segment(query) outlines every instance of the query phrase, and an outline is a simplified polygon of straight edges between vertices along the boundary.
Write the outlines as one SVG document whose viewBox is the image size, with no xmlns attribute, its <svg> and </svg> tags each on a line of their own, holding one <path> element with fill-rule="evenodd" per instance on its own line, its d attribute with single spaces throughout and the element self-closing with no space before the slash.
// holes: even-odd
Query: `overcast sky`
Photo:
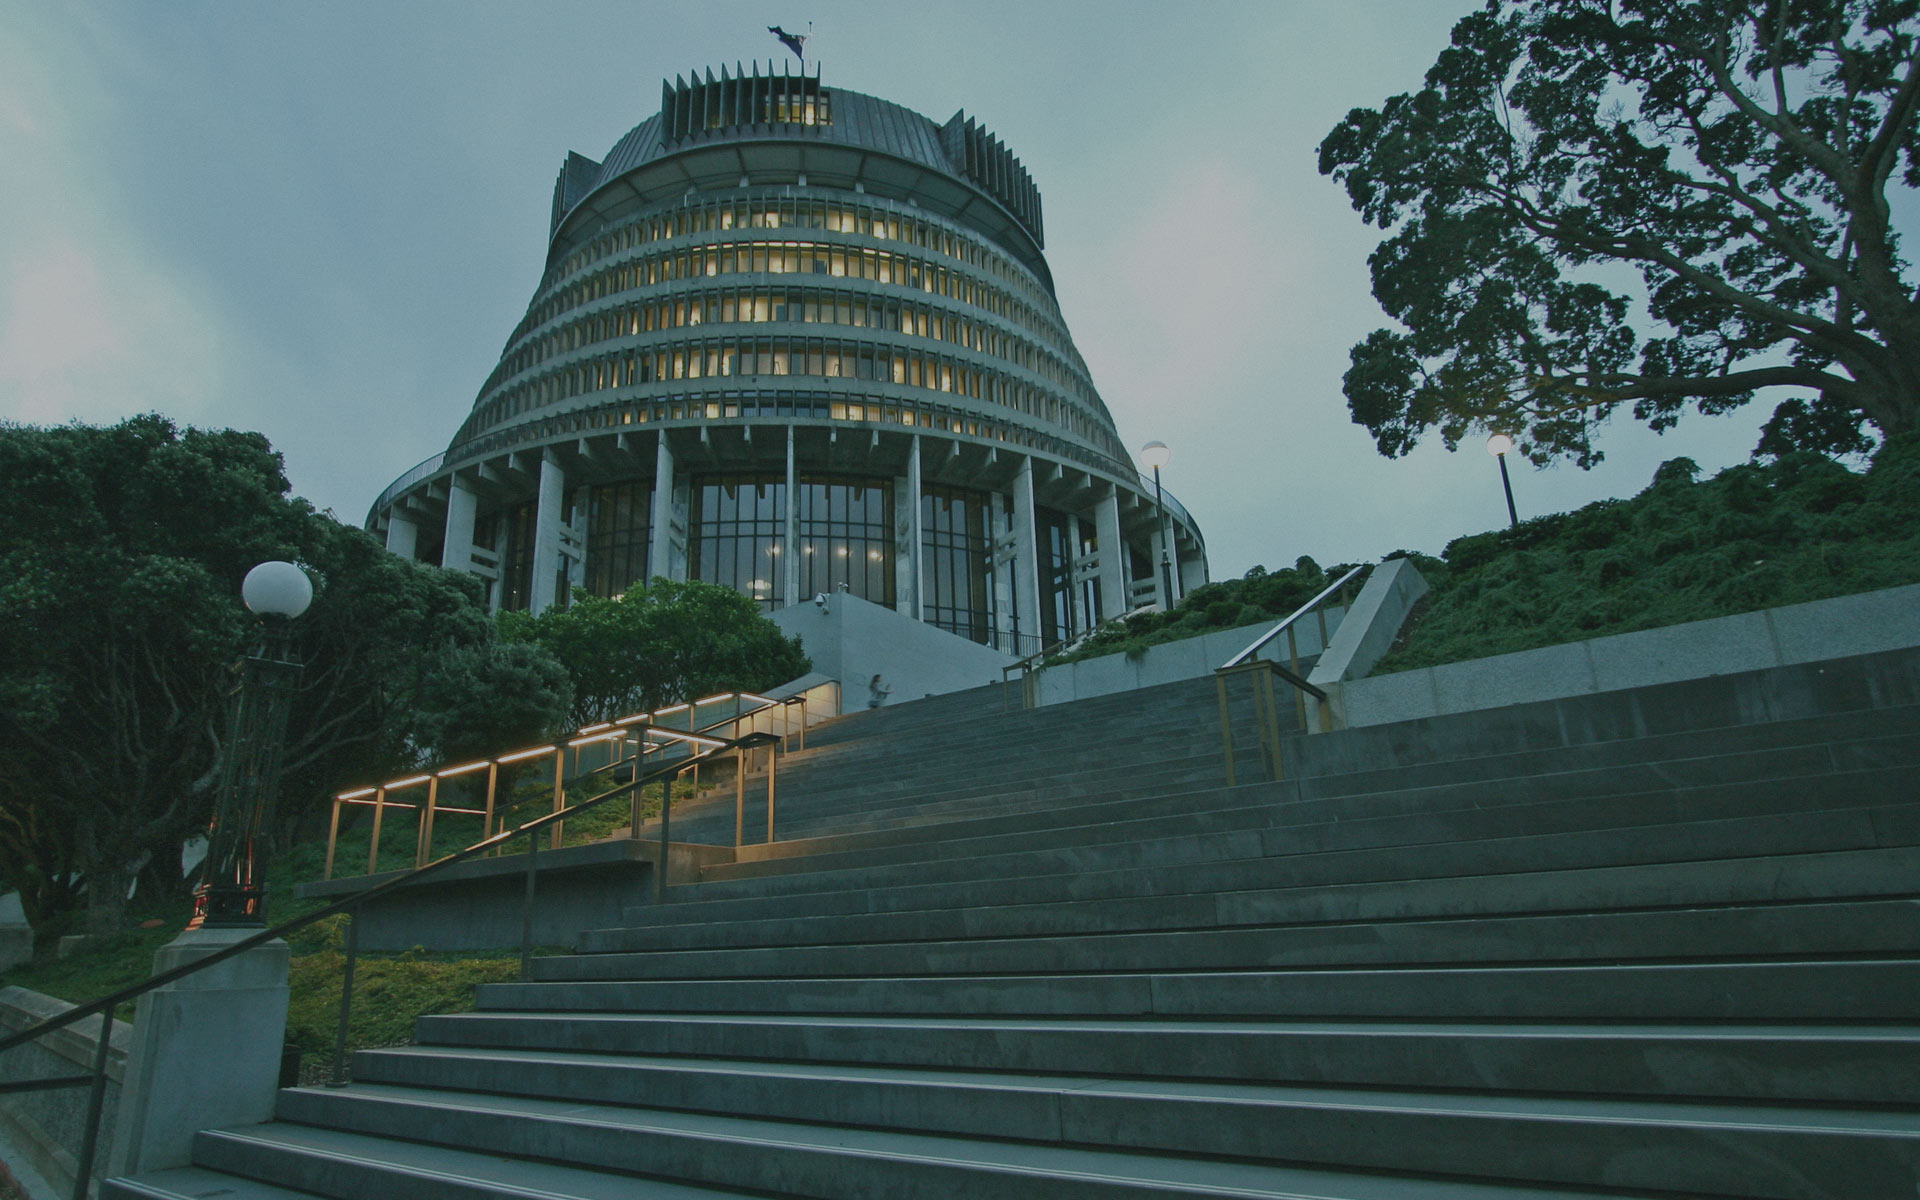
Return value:
<svg viewBox="0 0 1920 1200">
<path fill-rule="evenodd" d="M 153 409 L 194 425 L 259 429 L 284 453 L 294 490 L 353 524 L 392 477 L 446 447 L 540 277 L 553 178 L 569 149 L 600 159 L 623 133 L 658 109 L 662 77 L 784 53 L 764 27 L 811 31 L 825 84 L 883 96 L 940 121 L 964 107 L 1020 156 L 1044 196 L 1048 252 L 1065 318 L 1128 445 L 1163 439 L 1174 453 L 1163 477 L 1203 526 L 1216 579 L 1310 555 L 1323 562 L 1371 560 L 1399 547 L 1438 553 L 1449 539 L 1505 523 L 1497 466 L 1478 441 L 1451 455 L 1435 443 L 1391 462 L 1349 420 L 1339 386 L 1350 346 L 1387 321 L 1370 297 L 1365 258 L 1379 239 L 1316 168 L 1316 144 L 1348 110 L 1417 87 L 1467 0 L 1270 0 L 1192 4 L 975 0 L 955 6 L 849 3 L 118 3 L 0 0 L 0 419 L 29 423 L 108 422 Z M 1712 468 L 1747 459 L 1770 403 L 1733 417 L 1689 419 L 1661 438 L 1620 419 L 1602 442 L 1608 460 L 1596 471 L 1516 465 L 1514 491 L 1523 518 L 1642 489 L 1661 460 L 1685 454 Z"/>
</svg>

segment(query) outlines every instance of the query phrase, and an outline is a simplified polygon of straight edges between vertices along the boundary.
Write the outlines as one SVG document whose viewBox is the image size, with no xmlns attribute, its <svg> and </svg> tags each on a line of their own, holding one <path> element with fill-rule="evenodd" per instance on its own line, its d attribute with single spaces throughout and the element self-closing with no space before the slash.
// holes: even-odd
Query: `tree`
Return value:
<svg viewBox="0 0 1920 1200">
<path fill-rule="evenodd" d="M 568 720 L 580 726 L 724 691 L 765 689 L 796 678 L 811 668 L 797 638 L 787 638 L 757 611 L 752 600 L 729 588 L 704 582 L 678 582 L 656 577 L 644 591 L 631 591 L 618 599 L 579 596 L 569 608 L 551 607 L 535 618 L 524 613 L 501 614 L 501 633 L 507 640 L 535 642 L 549 650 L 566 668 L 575 688 Z"/>
<path fill-rule="evenodd" d="M 1460 22 L 1421 91 L 1350 113 L 1320 145 L 1320 170 L 1343 183 L 1357 212 L 1392 234 L 1370 257 L 1375 298 L 1405 329 L 1376 331 L 1353 349 L 1344 387 L 1354 421 L 1369 428 L 1384 456 L 1402 455 L 1435 427 L 1450 450 L 1473 430 L 1507 430 L 1536 463 L 1569 457 L 1584 468 L 1600 460 L 1594 429 L 1623 405 L 1658 431 L 1674 425 L 1689 403 L 1705 414 L 1731 411 L 1763 389 L 1798 389 L 1769 420 L 1759 451 L 1862 452 L 1872 445 L 1866 426 L 1888 437 L 1920 426 L 1920 313 L 1891 213 L 1889 190 L 1920 187 L 1915 114 L 1920 98 L 1920 0 L 1495 0 Z M 1638 304 L 1654 327 L 1642 338 L 1629 324 Z M 1645 288 L 1637 299 L 1623 285 L 1630 269 Z"/>
<path fill-rule="evenodd" d="M 495 756 L 561 732 L 572 701 L 572 685 L 565 667 L 544 647 L 532 642 L 494 642 L 446 650 L 423 679 L 416 729 L 420 745 L 431 748 L 435 758 L 447 762 Z"/>
<path fill-rule="evenodd" d="M 92 929 L 117 928 L 134 874 L 164 891 L 180 888 L 180 842 L 205 827 L 237 660 L 254 642 L 254 625 L 238 601 L 239 582 L 251 566 L 270 557 L 306 562 L 320 584 L 313 607 L 295 628 L 306 669 L 294 707 L 283 783 L 282 828 L 319 810 L 338 777 L 389 771 L 411 759 L 411 705 L 435 648 L 487 640 L 492 629 L 472 581 L 390 555 L 364 532 L 340 526 L 289 495 L 279 456 L 259 434 L 179 428 L 151 414 L 109 428 L 0 426 L 0 635 L 0 880 L 28 897 L 41 930 L 85 890 Z"/>
</svg>

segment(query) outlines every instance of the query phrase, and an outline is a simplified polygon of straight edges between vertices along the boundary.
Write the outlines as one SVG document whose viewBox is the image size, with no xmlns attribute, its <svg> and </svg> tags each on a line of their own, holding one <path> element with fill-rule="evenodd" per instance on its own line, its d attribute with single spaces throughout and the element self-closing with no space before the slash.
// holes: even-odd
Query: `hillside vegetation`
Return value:
<svg viewBox="0 0 1920 1200">
<path fill-rule="evenodd" d="M 1139 654 L 1152 646 L 1287 616 L 1350 569 L 1351 563 L 1323 569 L 1310 557 L 1300 557 L 1293 567 L 1270 572 L 1263 566 L 1255 566 L 1241 579 L 1210 582 L 1188 593 L 1171 612 L 1150 611 L 1103 623 L 1069 653 L 1049 658 L 1048 666 L 1121 652 Z"/>
<path fill-rule="evenodd" d="M 1705 480 L 1692 460 L 1681 458 L 1662 464 L 1649 488 L 1629 499 L 1598 502 L 1572 512 L 1537 518 L 1513 528 L 1455 539 L 1439 558 L 1409 553 L 1432 587 L 1401 645 L 1373 671 L 1380 674 L 1920 582 L 1920 437 L 1887 442 L 1863 474 L 1822 456 L 1792 453 L 1770 463 L 1735 466 Z"/>
<path fill-rule="evenodd" d="M 1705 480 L 1694 461 L 1681 457 L 1662 464 L 1649 487 L 1631 499 L 1599 501 L 1576 511 L 1539 517 L 1508 529 L 1462 537 L 1448 544 L 1440 557 L 1400 549 L 1385 557 L 1412 559 L 1433 590 L 1415 610 L 1400 643 L 1373 671 L 1375 675 L 1920 582 L 1920 436 L 1884 444 L 1867 471 L 1858 473 L 1823 455 L 1790 453 L 1771 462 L 1735 466 Z M 1152 646 L 1286 616 L 1350 568 L 1344 564 L 1325 569 L 1304 556 L 1293 567 L 1272 571 L 1257 565 L 1242 579 L 1217 581 L 1193 590 L 1170 612 L 1149 612 L 1107 622 L 1050 666 L 1118 652 L 1138 654 Z"/>
</svg>

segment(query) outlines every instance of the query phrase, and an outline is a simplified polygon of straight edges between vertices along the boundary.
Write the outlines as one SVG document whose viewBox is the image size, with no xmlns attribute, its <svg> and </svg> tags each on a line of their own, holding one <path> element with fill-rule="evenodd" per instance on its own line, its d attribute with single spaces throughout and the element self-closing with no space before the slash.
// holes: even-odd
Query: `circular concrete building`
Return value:
<svg viewBox="0 0 1920 1200">
<path fill-rule="evenodd" d="M 1204 542 L 1193 520 L 1169 494 L 1162 511 L 1120 437 L 1061 318 L 1044 254 L 1040 196 L 1019 160 L 963 112 L 941 125 L 879 98 L 823 87 L 818 75 L 759 70 L 663 84 L 661 111 L 634 128 L 599 162 L 570 153 L 555 185 L 546 269 L 529 307 L 448 448 L 390 484 L 367 518 L 392 550 L 483 576 L 494 607 L 542 609 L 580 591 L 613 596 L 656 576 L 726 583 L 771 610 L 844 591 L 1005 652 L 1025 654 L 1161 597 L 1163 545 L 1176 595 L 1206 580 Z"/>
</svg>

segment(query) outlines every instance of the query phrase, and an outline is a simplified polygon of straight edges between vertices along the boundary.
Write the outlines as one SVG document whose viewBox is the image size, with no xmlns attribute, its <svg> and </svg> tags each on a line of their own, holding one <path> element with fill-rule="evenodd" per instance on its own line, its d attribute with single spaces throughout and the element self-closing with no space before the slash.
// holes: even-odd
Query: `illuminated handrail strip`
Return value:
<svg viewBox="0 0 1920 1200">
<path fill-rule="evenodd" d="M 650 712 L 621 717 L 611 722 L 600 722 L 581 727 L 571 739 L 451 767 L 432 770 L 427 773 L 336 794 L 335 799 L 344 802 L 357 802 L 383 788 L 389 791 L 415 785 L 436 778 L 448 778 L 498 765 L 505 765 L 559 752 L 562 745 L 571 748 L 624 737 L 632 726 L 668 734 L 681 741 L 689 741 L 686 731 L 669 731 L 652 724 L 656 719 L 666 715 L 726 701 L 747 701 L 753 704 L 716 724 L 742 720 L 766 709 L 791 702 L 746 692 L 728 692 L 670 706 Z M 640 747 L 643 754 L 663 748 L 656 743 Z"/>
</svg>

